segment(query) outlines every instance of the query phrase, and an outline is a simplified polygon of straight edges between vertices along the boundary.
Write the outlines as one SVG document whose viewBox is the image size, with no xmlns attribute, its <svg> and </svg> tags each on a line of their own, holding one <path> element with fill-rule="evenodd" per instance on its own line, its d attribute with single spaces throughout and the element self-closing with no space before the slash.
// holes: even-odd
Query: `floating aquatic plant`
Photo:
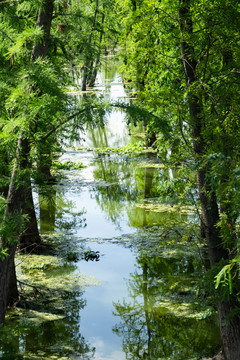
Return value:
<svg viewBox="0 0 240 360">
<path fill-rule="evenodd" d="M 156 153 L 156 150 L 149 147 L 150 148 L 146 148 L 146 146 L 141 142 L 136 142 L 138 143 L 123 145 L 125 146 L 116 147 L 112 147 L 96 148 L 95 151 L 99 154 L 108 154 L 112 153 L 124 155 L 139 155 L 143 153 L 149 152 Z"/>
<path fill-rule="evenodd" d="M 81 162 L 75 162 L 68 160 L 69 161 L 61 162 L 54 162 L 53 166 L 52 164 L 52 169 L 55 170 L 76 170 L 81 169 L 87 167 Z"/>
</svg>

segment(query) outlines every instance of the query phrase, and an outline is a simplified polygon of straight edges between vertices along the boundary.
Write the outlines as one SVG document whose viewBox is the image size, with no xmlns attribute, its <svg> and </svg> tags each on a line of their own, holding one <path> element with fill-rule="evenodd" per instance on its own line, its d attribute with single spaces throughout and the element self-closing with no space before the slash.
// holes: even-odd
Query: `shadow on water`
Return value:
<svg viewBox="0 0 240 360">
<path fill-rule="evenodd" d="M 0 359 L 86 359 L 105 360 L 146 359 L 197 360 L 204 356 L 212 355 L 220 345 L 219 332 L 214 310 L 206 305 L 197 293 L 197 282 L 203 273 L 203 264 L 199 255 L 198 246 L 192 235 L 195 230 L 196 216 L 191 209 L 159 201 L 159 183 L 174 176 L 174 172 L 163 167 L 156 155 L 122 155 L 114 153 L 102 154 L 86 151 L 82 146 L 102 148 L 108 146 L 119 146 L 137 140 L 128 133 L 139 133 L 141 129 L 130 129 L 126 124 L 122 113 L 115 111 L 109 115 L 105 127 L 88 128 L 85 141 L 66 151 L 60 161 L 84 162 L 86 169 L 63 171 L 59 182 L 44 189 L 36 189 L 35 200 L 38 207 L 39 223 L 42 236 L 52 245 L 50 253 L 43 255 L 18 255 L 17 260 L 17 270 L 25 301 L 25 309 L 16 309 L 9 312 L 6 324 L 0 335 Z M 126 95 L 113 62 L 108 64 L 104 71 L 104 84 L 99 76 L 98 90 L 113 98 Z"/>
</svg>

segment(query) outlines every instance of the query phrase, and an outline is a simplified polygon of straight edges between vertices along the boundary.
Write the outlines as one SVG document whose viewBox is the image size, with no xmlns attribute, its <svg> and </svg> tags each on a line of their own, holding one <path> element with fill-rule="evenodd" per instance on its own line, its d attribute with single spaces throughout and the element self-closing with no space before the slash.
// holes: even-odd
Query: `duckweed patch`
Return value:
<svg viewBox="0 0 240 360">
<path fill-rule="evenodd" d="M 115 147 L 111 147 L 97 148 L 93 150 L 96 152 L 96 153 L 101 155 L 113 153 L 123 155 L 140 155 L 146 153 L 153 153 L 153 154 L 157 153 L 157 150 L 150 147 L 146 148 L 146 147 L 142 142 L 138 142 L 138 143 L 123 145 L 125 146 Z"/>
<path fill-rule="evenodd" d="M 172 300 L 161 299 L 159 302 L 154 305 L 154 311 L 157 311 L 159 315 L 165 315 L 177 317 L 177 318 L 190 319 L 204 320 L 205 319 L 216 315 L 212 308 L 207 308 L 202 311 L 199 311 L 199 306 L 197 303 L 187 302 L 181 302 L 171 299 Z"/>
<path fill-rule="evenodd" d="M 168 168 L 165 164 L 156 162 L 157 161 L 152 161 L 148 160 L 150 161 L 143 161 L 137 165 L 139 167 L 137 168 L 142 168 L 146 169 L 147 168 L 162 169 L 166 169 Z"/>
<path fill-rule="evenodd" d="M 23 302 L 26 309 L 12 309 L 8 314 L 7 322 L 13 323 L 17 320 L 18 327 L 41 326 L 52 321 L 63 321 L 69 314 L 76 305 L 76 300 L 79 306 L 84 306 L 84 300 L 82 303 L 79 298 L 84 292 L 86 286 L 100 284 L 91 276 L 87 276 L 77 272 L 77 266 L 68 260 L 63 256 L 71 249 L 76 251 L 84 257 L 85 252 L 84 245 L 80 246 L 79 242 L 73 238 L 70 246 L 68 246 L 68 237 L 53 235 L 55 236 L 45 236 L 45 241 L 51 244 L 50 251 L 54 255 L 48 254 L 41 255 L 31 254 L 17 254 L 16 261 L 17 276 L 20 286 L 20 291 Z"/>
<path fill-rule="evenodd" d="M 58 264 L 64 262 L 77 262 L 82 260 L 89 261 L 89 260 L 94 261 L 99 261 L 101 256 L 100 252 L 91 250 L 88 246 L 86 249 L 85 244 L 93 239 L 78 239 L 71 235 L 66 235 L 57 233 L 50 235 L 44 235 L 43 239 L 44 238 L 47 243 L 51 244 L 53 255 L 53 264 L 55 260 Z M 57 255 L 58 260 L 55 259 Z"/>
<path fill-rule="evenodd" d="M 136 207 L 149 211 L 161 213 L 171 213 L 186 214 L 190 214 L 196 211 L 193 206 L 184 206 L 168 204 L 159 203 L 153 202 L 149 202 L 147 201 L 143 203 L 135 204 Z"/>
<path fill-rule="evenodd" d="M 198 295 L 198 280 L 203 272 L 203 263 L 199 255 L 199 246 L 194 242 L 190 242 L 185 240 L 179 236 L 173 240 L 168 237 L 163 237 L 163 232 L 157 225 L 156 227 L 141 229 L 135 234 L 126 235 L 114 240 L 126 247 L 130 247 L 136 253 L 137 259 L 137 264 L 136 273 L 134 273 L 134 282 L 130 280 L 130 284 L 141 281 L 141 272 L 147 271 L 148 276 L 148 280 L 144 280 L 149 293 L 148 294 L 150 305 L 157 309 L 173 316 L 180 316 L 187 318 L 203 319 L 212 315 L 214 312 L 210 311 L 206 301 L 201 300 L 201 305 Z"/>
<path fill-rule="evenodd" d="M 79 325 L 79 313 L 86 305 L 84 294 L 86 286 L 99 284 L 93 276 L 86 276 L 78 272 L 76 265 L 68 261 L 62 255 L 61 251 L 67 248 L 66 241 L 67 237 L 54 235 L 46 237 L 49 243 L 51 238 L 53 243 L 59 246 L 55 247 L 49 247 L 54 254 L 37 255 L 33 254 L 23 255 L 17 255 L 17 277 L 20 284 L 21 304 L 25 308 L 14 308 L 8 312 L 4 329 L 0 330 L 1 348 L 7 359 L 22 359 L 26 360 L 35 359 L 73 359 L 85 356 L 84 358 L 89 359 L 93 356 L 94 348 L 90 346 L 80 334 Z M 84 245 L 73 239 L 72 244 L 72 249 L 78 249 L 78 253 L 84 254 Z M 19 346 L 19 342 L 22 338 L 28 344 L 29 350 Z"/>
<path fill-rule="evenodd" d="M 76 170 L 81 169 L 87 167 L 81 162 L 75 162 L 68 160 L 69 161 L 61 162 L 54 162 L 52 165 L 52 169 L 55 170 Z"/>
<path fill-rule="evenodd" d="M 194 257 L 199 258 L 199 251 L 201 246 L 198 242 L 193 240 L 189 242 L 188 236 L 184 237 L 184 232 L 186 228 L 183 223 L 183 228 L 172 229 L 167 232 L 165 228 L 161 228 L 158 226 L 153 226 L 149 228 L 140 229 L 135 233 L 131 234 L 127 234 L 120 237 L 116 237 L 110 241 L 123 246 L 131 248 L 138 253 L 140 251 L 144 255 L 162 258 L 166 258 L 185 259 L 190 257 Z"/>
<path fill-rule="evenodd" d="M 96 285 L 98 284 L 93 277 L 87 277 L 82 274 L 75 272 L 76 268 L 72 263 L 68 263 L 56 257 L 48 255 L 18 255 L 17 259 L 20 265 L 17 269 L 18 280 L 28 283 L 33 286 L 54 290 L 63 291 L 76 291 L 88 285 Z"/>
<path fill-rule="evenodd" d="M 65 316 L 57 314 L 55 314 L 47 312 L 38 311 L 30 309 L 23 309 L 17 308 L 13 310 L 7 315 L 7 321 L 11 320 L 17 317 L 19 318 L 19 324 L 23 326 L 33 326 L 37 327 L 47 322 L 61 320 L 65 318 Z"/>
<path fill-rule="evenodd" d="M 39 351 L 37 355 L 32 353 L 33 352 L 28 353 L 25 357 L 24 355 L 24 360 L 41 360 L 45 359 L 52 360 L 74 360 L 77 358 L 75 357 L 71 357 L 71 358 L 64 356 L 60 356 L 50 355 L 46 355 L 46 353 L 42 351 Z"/>
<path fill-rule="evenodd" d="M 63 264 L 60 258 L 54 256 L 48 255 L 42 255 L 30 254 L 32 255 L 26 254 L 28 255 L 18 255 L 16 258 L 16 268 L 20 267 L 20 272 L 27 272 L 35 273 L 39 271 L 44 271 L 57 269 L 62 266 L 63 266 Z"/>
</svg>

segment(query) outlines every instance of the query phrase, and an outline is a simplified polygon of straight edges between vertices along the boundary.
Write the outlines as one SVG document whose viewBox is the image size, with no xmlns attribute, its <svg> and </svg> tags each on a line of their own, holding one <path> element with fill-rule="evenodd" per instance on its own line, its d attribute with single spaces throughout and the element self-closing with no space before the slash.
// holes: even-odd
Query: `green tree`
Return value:
<svg viewBox="0 0 240 360">
<path fill-rule="evenodd" d="M 238 359 L 240 351 L 239 297 L 239 283 L 237 239 L 238 233 L 236 224 L 239 217 L 238 201 L 239 127 L 239 106 L 238 97 L 240 84 L 238 75 L 239 63 L 239 3 L 217 0 L 210 3 L 203 0 L 196 1 L 182 0 L 175 2 L 167 0 L 162 1 L 148 0 L 144 1 L 126 2 L 122 5 L 125 27 L 125 59 L 128 78 L 132 80 L 133 89 L 137 89 L 135 81 L 141 78 L 145 87 L 137 91 L 137 97 L 148 108 L 160 117 L 168 120 L 172 127 L 172 133 L 166 143 L 168 147 L 168 158 L 178 157 L 178 161 L 185 159 L 196 173 L 201 215 L 202 233 L 207 243 L 211 266 L 219 269 L 226 264 L 218 278 L 217 286 L 223 283 L 223 296 L 219 299 L 218 310 L 224 355 L 226 359 Z M 227 282 L 223 282 L 224 274 L 231 268 Z M 151 124 L 158 130 L 157 120 Z"/>
<path fill-rule="evenodd" d="M 52 127 L 55 131 L 65 122 L 60 119 L 70 103 L 62 88 L 63 83 L 57 72 L 53 62 L 45 58 L 48 52 L 50 40 L 50 31 L 53 18 L 54 6 L 54 0 L 44 0 L 40 4 L 26 1 L 22 3 L 2 3 L 1 13 L 2 23 L 1 35 L 3 39 L 1 47 L 1 56 L 2 66 L 1 71 L 3 76 L 1 85 L 3 90 L 1 97 L 2 106 L 1 113 L 1 137 L 3 141 L 3 151 L 7 162 L 13 163 L 7 172 L 12 174 L 7 197 L 5 210 L 2 217 L 1 236 L 0 289 L 0 322 L 3 322 L 7 304 L 18 297 L 14 264 L 14 255 L 19 235 L 21 246 L 32 248 L 41 243 L 41 239 L 39 235 L 32 195 L 31 177 L 34 155 L 42 138 L 52 134 Z M 26 227 L 22 227 L 21 215 L 26 215 L 28 219 L 24 218 Z M 11 150 L 8 154 L 7 149 Z"/>
<path fill-rule="evenodd" d="M 16 122 L 16 127 L 13 131 L 18 137 L 17 148 L 8 193 L 6 206 L 3 218 L 3 228 L 1 236 L 1 247 L 2 255 L 0 264 L 1 268 L 0 286 L 1 290 L 0 295 L 0 322 L 4 322 L 6 307 L 12 300 L 18 296 L 14 263 L 14 257 L 17 244 L 16 237 L 20 235 L 21 227 L 20 217 L 22 212 L 26 212 L 26 207 L 29 214 L 34 215 L 33 221 L 31 223 L 31 228 L 37 236 L 34 236 L 34 242 L 40 242 L 32 196 L 31 182 L 30 178 L 29 165 L 30 144 L 29 131 L 32 125 L 31 117 L 34 115 L 30 112 L 37 110 L 29 107 L 32 96 L 31 82 L 24 80 L 22 84 L 12 82 L 12 86 L 17 86 L 17 91 L 11 88 L 12 92 L 8 96 L 4 108 L 9 110 L 10 118 Z M 31 62 L 35 61 L 40 56 L 46 56 L 50 31 L 54 1 L 50 0 L 42 3 L 40 8 L 37 22 L 37 26 L 43 33 L 43 38 L 37 39 L 32 51 Z M 16 61 L 16 69 L 14 76 L 18 75 L 23 78 L 22 71 L 25 66 L 21 66 L 21 60 L 25 59 L 28 51 L 24 51 L 23 56 L 21 53 L 24 46 L 27 42 L 30 35 L 35 31 L 25 28 L 19 33 L 18 25 L 11 29 L 15 31 L 15 40 L 11 39 L 11 45 L 9 52 L 11 61 L 10 65 L 13 69 Z M 31 76 L 31 66 L 29 71 L 25 73 L 25 79 Z M 3 112 L 4 120 L 8 121 L 8 114 Z M 2 127 L 6 134 L 6 123 Z M 8 28 L 9 24 L 5 21 L 4 25 Z M 15 59 L 16 52 L 20 59 Z M 28 209 L 30 203 L 30 213 Z M 11 231 L 9 226 L 12 226 Z M 36 90 L 34 93 L 36 97 Z"/>
<path fill-rule="evenodd" d="M 7 305 L 13 297 L 18 298 L 14 265 L 14 256 L 18 236 L 20 239 L 20 247 L 29 250 L 41 244 L 33 201 L 31 179 L 38 181 L 49 179 L 53 151 L 60 150 L 56 133 L 71 125 L 73 133 L 93 114 L 91 107 L 99 108 L 99 104 L 91 105 L 92 99 L 85 99 L 80 104 L 74 101 L 66 92 L 66 86 L 70 84 L 70 78 L 64 68 L 80 51 L 74 38 L 75 32 L 60 20 L 79 15 L 79 2 L 45 0 L 33 2 L 28 0 L 13 3 L 7 2 L 0 3 L 0 10 L 1 22 L 0 35 L 2 40 L 0 51 L 2 80 L 1 85 L 2 91 L 0 99 L 1 103 L 1 149 L 3 166 L 1 170 L 6 180 L 1 186 L 6 195 L 10 176 L 12 174 L 7 197 L 5 210 L 2 211 L 1 238 L 1 248 L 0 303 L 1 313 L 0 322 L 3 322 Z M 8 292 L 10 282 L 15 285 L 10 287 L 16 290 L 15 294 Z M 85 113 L 80 122 L 78 115 Z M 69 39 L 70 46 L 65 43 Z M 37 172 L 34 166 L 37 162 Z"/>
<path fill-rule="evenodd" d="M 115 4 L 108 0 L 97 0 L 93 1 L 89 1 L 75 5 L 74 10 L 78 12 L 74 14 L 80 18 L 80 20 L 76 27 L 75 31 L 77 31 L 76 35 L 79 39 L 77 45 L 83 71 L 82 78 L 82 90 L 86 91 L 87 84 L 92 87 L 94 85 L 101 61 L 103 61 L 103 55 L 107 53 L 111 48 L 114 49 L 117 43 L 119 25 L 116 20 L 116 13 Z M 76 40 L 74 37 L 73 40 L 72 46 L 76 47 Z M 78 37 L 81 32 L 81 38 Z M 79 63 L 79 59 L 75 60 Z M 73 18 L 73 24 L 75 22 Z"/>
</svg>

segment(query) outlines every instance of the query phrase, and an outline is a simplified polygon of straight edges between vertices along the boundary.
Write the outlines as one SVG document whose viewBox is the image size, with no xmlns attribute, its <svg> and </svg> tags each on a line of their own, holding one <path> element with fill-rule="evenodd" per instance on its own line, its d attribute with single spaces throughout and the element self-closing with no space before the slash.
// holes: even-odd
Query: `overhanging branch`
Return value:
<svg viewBox="0 0 240 360">
<path fill-rule="evenodd" d="M 60 128 L 64 125 L 70 121 L 75 117 L 79 115 L 85 111 L 87 109 L 83 108 L 85 109 L 82 109 L 68 117 L 66 120 L 59 124 L 51 130 L 41 139 L 41 141 L 45 141 L 54 133 Z"/>
</svg>

